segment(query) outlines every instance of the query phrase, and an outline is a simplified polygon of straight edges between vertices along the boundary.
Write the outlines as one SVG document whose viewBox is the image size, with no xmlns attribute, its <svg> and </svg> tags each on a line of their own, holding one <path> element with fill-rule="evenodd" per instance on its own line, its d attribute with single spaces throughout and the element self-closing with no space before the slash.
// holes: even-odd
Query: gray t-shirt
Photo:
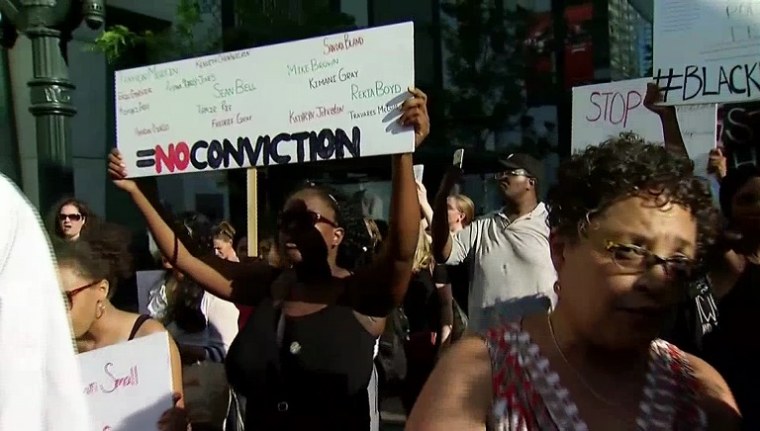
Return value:
<svg viewBox="0 0 760 431">
<path fill-rule="evenodd" d="M 452 249 L 446 265 L 457 265 L 469 257 L 470 267 L 469 317 L 471 330 L 480 331 L 503 319 L 512 319 L 535 312 L 551 308 L 556 302 L 556 295 L 553 290 L 556 274 L 551 259 L 548 240 L 549 230 L 546 221 L 548 213 L 544 204 L 540 202 L 533 211 L 511 222 L 502 211 L 476 220 L 470 226 L 452 235 Z"/>
</svg>

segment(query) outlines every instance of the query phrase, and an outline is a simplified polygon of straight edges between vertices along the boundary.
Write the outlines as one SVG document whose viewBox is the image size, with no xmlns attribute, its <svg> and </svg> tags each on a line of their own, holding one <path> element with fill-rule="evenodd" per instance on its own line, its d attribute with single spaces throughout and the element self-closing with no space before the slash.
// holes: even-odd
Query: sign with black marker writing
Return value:
<svg viewBox="0 0 760 431">
<path fill-rule="evenodd" d="M 760 152 L 760 101 L 751 103 L 729 104 L 720 105 L 718 109 L 718 135 L 724 154 L 727 158 L 729 169 L 747 165 L 760 166 L 759 156 Z"/>
<path fill-rule="evenodd" d="M 743 102 L 760 99 L 760 2 L 742 0 L 656 0 L 654 4 L 654 77 L 663 92 L 666 104 L 676 104 Z"/>
<path fill-rule="evenodd" d="M 623 132 L 633 132 L 650 142 L 663 142 L 662 126 L 660 118 L 644 106 L 647 84 L 652 80 L 643 78 L 573 88 L 572 111 L 572 131 L 571 144 L 573 152 L 580 151 L 591 145 L 596 145 Z M 677 106 L 676 111 L 681 133 L 689 155 L 694 161 L 700 175 L 707 176 L 706 168 L 710 150 L 714 149 L 716 142 L 716 104 L 700 104 L 699 105 Z"/>
<path fill-rule="evenodd" d="M 414 151 L 414 132 L 397 124 L 401 103 L 409 97 L 408 88 L 414 85 L 414 24 L 409 22 L 287 43 L 119 71 L 115 75 L 117 142 L 131 177 L 150 176 L 258 166 L 266 166 L 401 153 Z"/>
</svg>

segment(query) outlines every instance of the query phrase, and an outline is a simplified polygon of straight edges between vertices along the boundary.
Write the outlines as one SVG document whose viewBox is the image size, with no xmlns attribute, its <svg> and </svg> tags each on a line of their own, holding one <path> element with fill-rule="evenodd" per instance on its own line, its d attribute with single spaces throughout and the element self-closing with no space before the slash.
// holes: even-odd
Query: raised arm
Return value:
<svg viewBox="0 0 760 431">
<path fill-rule="evenodd" d="M 126 167 L 118 150 L 114 149 L 109 156 L 108 171 L 115 185 L 128 193 L 142 214 L 155 241 L 162 254 L 177 268 L 215 296 L 240 304 L 255 305 L 263 298 L 269 295 L 271 284 L 279 273 L 277 269 L 261 262 L 234 263 L 211 256 L 205 257 L 194 255 L 188 248 L 188 240 L 181 241 L 182 232 L 175 232 L 159 211 L 161 207 L 150 187 L 139 186 L 135 181 L 127 179 Z"/>
<path fill-rule="evenodd" d="M 370 266 L 359 271 L 347 280 L 346 294 L 355 311 L 369 316 L 384 317 L 397 305 L 403 301 L 411 276 L 413 259 L 417 244 L 420 224 L 420 216 L 417 190 L 413 170 L 413 154 L 408 153 L 392 156 L 392 192 L 390 206 L 388 234 L 379 255 Z M 429 119 L 427 109 L 427 96 L 419 89 L 409 89 L 412 96 L 402 106 L 403 113 L 399 121 L 402 125 L 415 127 L 415 144 L 419 146 L 429 133 Z"/>
<path fill-rule="evenodd" d="M 433 214 L 431 226 L 432 244 L 432 249 L 435 260 L 441 263 L 448 263 L 453 247 L 453 240 L 449 230 L 447 211 L 447 200 L 451 190 L 461 176 L 461 171 L 457 166 L 452 166 L 444 177 L 434 200 L 433 207 Z"/>
<path fill-rule="evenodd" d="M 427 191 L 424 185 L 421 181 L 416 181 L 418 196 L 419 203 L 422 216 L 426 222 L 427 226 L 431 226 L 433 217 L 433 211 L 432 207 L 428 201 L 427 196 Z"/>
<path fill-rule="evenodd" d="M 659 104 L 662 100 L 662 96 L 656 83 L 648 83 L 644 103 L 645 107 L 655 114 L 660 118 L 663 132 L 664 146 L 670 153 L 687 157 L 689 157 L 683 138 L 678 121 L 676 111 L 674 106 L 664 106 Z"/>
</svg>

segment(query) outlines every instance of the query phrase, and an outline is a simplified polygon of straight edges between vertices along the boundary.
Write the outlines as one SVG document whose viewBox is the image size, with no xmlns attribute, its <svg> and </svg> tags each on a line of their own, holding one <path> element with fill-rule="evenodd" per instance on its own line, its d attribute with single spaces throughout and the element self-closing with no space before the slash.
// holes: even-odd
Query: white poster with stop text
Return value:
<svg viewBox="0 0 760 431">
<path fill-rule="evenodd" d="M 163 413 L 172 407 L 172 379 L 168 333 L 163 332 L 77 355 L 81 370 L 83 391 L 87 399 L 92 418 L 93 431 L 138 431 L 157 430 L 156 424 Z"/>
<path fill-rule="evenodd" d="M 659 117 L 644 106 L 647 84 L 652 80 L 643 78 L 573 88 L 572 111 L 572 151 L 577 152 L 591 145 L 596 145 L 623 132 L 629 131 L 637 134 L 649 142 L 663 142 L 662 124 Z M 717 109 L 715 104 L 678 106 L 676 110 L 681 132 L 690 157 L 695 163 L 697 172 L 701 175 L 706 176 L 707 157 L 716 144 Z"/>
</svg>

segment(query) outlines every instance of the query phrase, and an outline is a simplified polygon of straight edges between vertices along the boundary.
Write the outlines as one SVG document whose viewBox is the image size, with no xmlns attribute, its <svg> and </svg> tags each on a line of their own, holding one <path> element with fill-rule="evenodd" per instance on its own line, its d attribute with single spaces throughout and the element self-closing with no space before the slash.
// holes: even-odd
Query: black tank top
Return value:
<svg viewBox="0 0 760 431">
<path fill-rule="evenodd" d="M 255 430 L 368 430 L 370 425 L 369 406 L 367 388 L 372 371 L 375 339 L 356 318 L 350 307 L 330 305 L 319 311 L 305 316 L 285 318 L 281 348 L 277 342 L 277 328 L 281 313 L 271 299 L 265 299 L 253 312 L 249 320 L 230 347 L 226 362 L 228 380 L 233 387 L 247 397 L 245 428 Z"/>
<path fill-rule="evenodd" d="M 152 318 L 148 315 L 139 315 L 135 322 L 134 323 L 129 336 L 128 341 L 133 340 L 141 326 L 148 320 Z"/>
</svg>

